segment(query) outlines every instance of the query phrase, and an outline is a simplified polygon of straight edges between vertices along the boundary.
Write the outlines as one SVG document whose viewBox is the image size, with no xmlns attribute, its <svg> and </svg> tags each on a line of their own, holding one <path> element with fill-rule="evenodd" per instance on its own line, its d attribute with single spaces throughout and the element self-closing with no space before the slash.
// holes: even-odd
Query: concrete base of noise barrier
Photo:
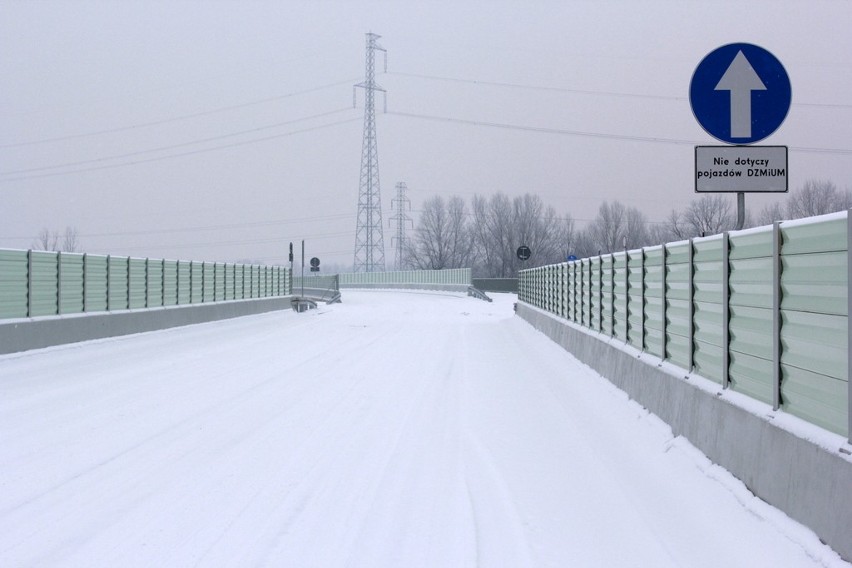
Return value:
<svg viewBox="0 0 852 568">
<path fill-rule="evenodd" d="M 108 337 L 125 335 L 262 313 L 277 310 L 290 309 L 291 296 L 277 297 L 199 304 L 109 312 L 90 313 L 11 320 L 0 323 L 0 354 L 12 353 L 58 345 Z"/>
<path fill-rule="evenodd" d="M 777 426 L 764 416 L 759 416 L 654 365 L 622 348 L 623 343 L 589 331 L 520 301 L 516 307 L 516 314 L 546 335 L 671 426 L 674 435 L 686 438 L 712 461 L 726 469 L 745 484 L 755 495 L 811 529 L 846 561 L 852 560 L 852 461 L 819 445 L 799 437 Z"/>
</svg>

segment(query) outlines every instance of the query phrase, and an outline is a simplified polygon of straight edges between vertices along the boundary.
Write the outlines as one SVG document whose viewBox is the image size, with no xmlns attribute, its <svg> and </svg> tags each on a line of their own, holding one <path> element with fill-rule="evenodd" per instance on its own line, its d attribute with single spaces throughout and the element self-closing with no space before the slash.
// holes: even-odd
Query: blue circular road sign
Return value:
<svg viewBox="0 0 852 568">
<path fill-rule="evenodd" d="M 720 47 L 710 53 L 700 62 L 693 75 L 690 85 L 690 103 L 697 122 L 714 138 L 730 144 L 750 144 L 762 140 L 770 135 L 782 124 L 788 112 L 792 98 L 790 81 L 785 69 L 775 56 L 761 47 L 746 43 L 735 43 Z"/>
</svg>

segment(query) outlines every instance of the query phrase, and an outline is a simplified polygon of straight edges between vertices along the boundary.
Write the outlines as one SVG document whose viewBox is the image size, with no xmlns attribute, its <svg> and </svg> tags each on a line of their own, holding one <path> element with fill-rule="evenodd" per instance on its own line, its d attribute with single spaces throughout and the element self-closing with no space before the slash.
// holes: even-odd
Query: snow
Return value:
<svg viewBox="0 0 852 568">
<path fill-rule="evenodd" d="M 595 566 L 786 567 L 849 566 L 809 530 L 750 494 L 742 484 L 609 383 L 512 313 L 513 295 L 495 294 L 493 304 L 451 293 L 346 290 L 343 303 L 300 314 L 286 311 L 0 357 L 0 566 L 127 567 L 173 566 L 378 567 L 574 567 Z"/>
</svg>

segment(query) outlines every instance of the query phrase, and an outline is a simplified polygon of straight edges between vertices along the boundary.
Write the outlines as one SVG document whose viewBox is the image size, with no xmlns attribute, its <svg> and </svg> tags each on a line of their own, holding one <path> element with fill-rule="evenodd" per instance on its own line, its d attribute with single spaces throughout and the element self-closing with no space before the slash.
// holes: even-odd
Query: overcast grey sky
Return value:
<svg viewBox="0 0 852 568">
<path fill-rule="evenodd" d="M 700 1 L 676 0 L 375 1 L 29 1 L 0 0 L 0 247 L 28 248 L 41 228 L 77 227 L 85 252 L 201 260 L 285 262 L 287 241 L 307 240 L 307 252 L 328 264 L 351 265 L 354 249 L 363 118 L 363 92 L 353 109 L 353 86 L 364 78 L 365 32 L 379 33 L 389 66 L 376 80 L 387 89 L 387 114 L 377 114 L 378 142 L 387 260 L 393 259 L 388 221 L 395 183 L 405 181 L 416 215 L 428 197 L 534 193 L 583 226 L 605 199 L 638 207 L 654 222 L 694 200 L 694 144 L 718 144 L 694 120 L 688 100 L 689 81 L 699 61 L 713 49 L 732 42 L 755 43 L 774 53 L 792 79 L 793 105 L 784 124 L 761 144 L 789 145 L 789 178 L 791 189 L 810 179 L 827 179 L 852 190 L 852 2 L 845 0 Z M 746 205 L 755 212 L 768 198 L 749 194 Z"/>
</svg>

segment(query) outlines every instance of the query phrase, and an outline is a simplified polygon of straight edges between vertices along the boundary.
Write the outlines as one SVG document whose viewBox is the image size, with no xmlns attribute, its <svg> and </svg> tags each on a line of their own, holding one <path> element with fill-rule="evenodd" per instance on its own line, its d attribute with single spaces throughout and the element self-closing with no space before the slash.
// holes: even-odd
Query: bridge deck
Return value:
<svg viewBox="0 0 852 568">
<path fill-rule="evenodd" d="M 845 566 L 812 533 L 760 501 L 656 419 L 511 313 L 513 296 L 496 294 L 494 304 L 450 293 L 347 291 L 344 303 L 301 314 L 288 311 L 0 357 L 0 566 L 219 566 L 366 567 L 561 566 Z"/>
</svg>

